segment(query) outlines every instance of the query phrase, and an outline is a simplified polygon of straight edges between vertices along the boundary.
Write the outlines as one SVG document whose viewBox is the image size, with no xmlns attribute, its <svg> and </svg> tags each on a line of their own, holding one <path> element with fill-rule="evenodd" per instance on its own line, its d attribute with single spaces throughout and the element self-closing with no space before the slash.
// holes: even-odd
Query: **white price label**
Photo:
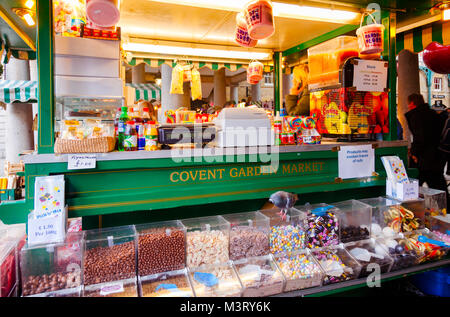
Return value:
<svg viewBox="0 0 450 317">
<path fill-rule="evenodd" d="M 385 92 L 384 91 L 387 86 L 387 74 L 389 68 L 385 67 L 386 62 L 380 61 L 362 60 L 358 60 L 358 64 L 354 66 L 354 72 L 353 85 L 356 89 L 358 91 Z"/>
<path fill-rule="evenodd" d="M 366 177 L 370 177 L 374 171 L 375 167 L 374 150 L 371 145 L 362 145 L 360 146 L 341 146 L 338 156 L 338 161 L 339 177 L 343 179 L 356 178 Z"/>
<path fill-rule="evenodd" d="M 68 157 L 68 170 L 85 169 L 91 169 L 96 168 L 96 155 L 94 154 L 70 154 Z"/>
</svg>

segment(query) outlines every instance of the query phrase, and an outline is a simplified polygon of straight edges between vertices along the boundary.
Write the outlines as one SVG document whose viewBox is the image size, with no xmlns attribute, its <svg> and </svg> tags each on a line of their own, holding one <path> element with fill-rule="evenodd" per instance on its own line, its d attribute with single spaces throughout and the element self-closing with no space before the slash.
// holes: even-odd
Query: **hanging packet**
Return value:
<svg viewBox="0 0 450 317">
<path fill-rule="evenodd" d="M 192 100 L 200 100 L 202 99 L 202 95 L 201 78 L 200 74 L 198 70 L 194 68 L 193 70 L 192 68 L 191 75 L 192 79 L 191 80 L 191 90 Z"/>
<path fill-rule="evenodd" d="M 173 68 L 172 73 L 172 77 L 170 93 L 173 94 L 183 94 L 183 82 L 184 70 L 183 66 L 179 65 L 177 65 Z"/>
</svg>

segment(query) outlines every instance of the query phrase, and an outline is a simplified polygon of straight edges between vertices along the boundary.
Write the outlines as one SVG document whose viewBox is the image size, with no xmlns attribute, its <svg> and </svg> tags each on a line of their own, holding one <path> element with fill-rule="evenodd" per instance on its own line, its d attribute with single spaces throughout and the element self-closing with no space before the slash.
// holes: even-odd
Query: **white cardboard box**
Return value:
<svg viewBox="0 0 450 317">
<path fill-rule="evenodd" d="M 418 180 L 410 179 L 409 183 L 405 183 L 391 182 L 388 178 L 386 181 L 386 195 L 395 199 L 402 201 L 417 200 L 419 197 L 419 184 Z"/>
</svg>

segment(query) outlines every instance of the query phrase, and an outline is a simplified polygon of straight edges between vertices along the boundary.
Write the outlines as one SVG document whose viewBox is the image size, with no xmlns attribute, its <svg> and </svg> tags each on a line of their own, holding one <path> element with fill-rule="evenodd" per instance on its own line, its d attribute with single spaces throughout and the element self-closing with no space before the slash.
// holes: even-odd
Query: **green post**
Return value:
<svg viewBox="0 0 450 317">
<path fill-rule="evenodd" d="M 274 79 L 274 103 L 275 101 L 274 108 L 275 114 L 281 109 L 283 100 L 282 97 L 282 89 L 281 87 L 282 83 L 281 79 L 282 73 L 282 52 L 274 52 L 273 58 L 274 60 L 274 75 L 273 73 Z"/>
<path fill-rule="evenodd" d="M 389 90 L 389 133 L 384 134 L 384 139 L 390 141 L 397 140 L 397 71 L 396 48 L 396 13 L 382 10 L 381 15 L 382 23 L 385 27 L 384 38 L 384 50 L 383 55 L 384 59 L 388 61 L 389 65 L 388 84 Z"/>
<path fill-rule="evenodd" d="M 38 154 L 53 153 L 54 141 L 54 97 L 53 56 L 53 32 L 52 1 L 44 0 L 38 0 L 36 4 L 37 18 L 37 55 L 38 77 Z"/>
</svg>

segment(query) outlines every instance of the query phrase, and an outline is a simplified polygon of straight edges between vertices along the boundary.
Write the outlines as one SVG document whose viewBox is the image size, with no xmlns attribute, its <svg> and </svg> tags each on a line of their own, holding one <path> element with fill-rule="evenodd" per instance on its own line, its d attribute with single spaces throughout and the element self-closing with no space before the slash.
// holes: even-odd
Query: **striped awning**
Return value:
<svg viewBox="0 0 450 317">
<path fill-rule="evenodd" d="M 408 50 L 415 53 L 419 53 L 423 51 L 431 42 L 437 42 L 443 45 L 450 45 L 450 21 L 444 23 L 440 21 L 432 24 L 416 28 L 412 30 L 397 34 L 396 39 L 397 42 L 396 47 L 397 54 L 401 52 L 404 48 Z"/>
<path fill-rule="evenodd" d="M 212 70 L 218 70 L 222 68 L 226 68 L 231 71 L 235 71 L 241 68 L 247 68 L 248 66 L 247 64 L 225 63 L 202 62 L 194 61 L 189 63 L 192 64 L 198 69 L 200 69 L 204 67 L 208 68 Z M 163 63 L 173 67 L 177 66 L 174 60 L 157 59 L 143 58 L 132 58 L 130 62 L 126 62 L 130 66 L 135 66 L 140 64 L 145 63 L 151 67 L 160 67 Z M 273 72 L 273 66 L 271 65 L 264 65 L 264 72 Z"/>
<path fill-rule="evenodd" d="M 24 81 L 4 80 L 0 80 L 0 101 L 6 103 L 20 102 L 29 103 L 36 103 L 38 94 L 38 86 L 36 81 Z"/>
<path fill-rule="evenodd" d="M 160 100 L 161 98 L 161 90 L 157 85 L 149 83 L 145 84 L 135 84 L 127 83 L 126 86 L 130 87 L 135 89 L 135 101 L 141 100 L 141 99 L 149 101 L 153 99 Z"/>
</svg>

